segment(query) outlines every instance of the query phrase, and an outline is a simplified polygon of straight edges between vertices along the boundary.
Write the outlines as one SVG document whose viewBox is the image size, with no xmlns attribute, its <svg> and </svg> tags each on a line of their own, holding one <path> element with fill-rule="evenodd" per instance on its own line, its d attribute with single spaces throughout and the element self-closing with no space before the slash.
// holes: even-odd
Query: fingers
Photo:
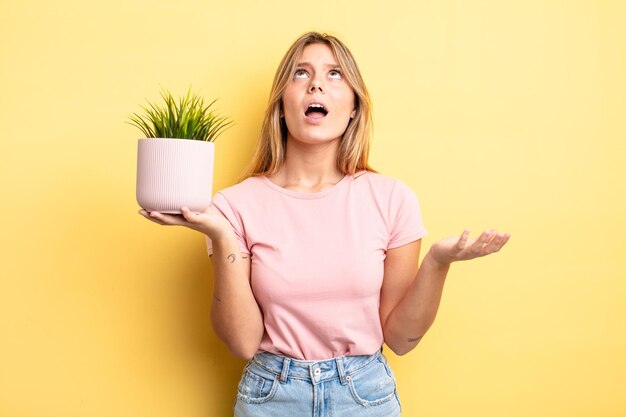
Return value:
<svg viewBox="0 0 626 417">
<path fill-rule="evenodd" d="M 139 214 L 151 221 L 158 224 L 163 225 L 165 224 L 157 218 L 150 215 L 152 214 L 143 209 L 142 209 L 138 211 Z"/>
<path fill-rule="evenodd" d="M 142 209 L 143 210 L 139 210 L 139 214 L 156 223 L 162 225 L 183 225 L 186 223 L 181 216 L 165 214 L 155 211 L 148 212 Z"/>
<path fill-rule="evenodd" d="M 511 235 L 507 233 L 496 233 L 492 240 L 483 248 L 488 253 L 498 252 L 508 241 Z"/>
<path fill-rule="evenodd" d="M 459 239 L 456 245 L 456 248 L 459 250 L 463 250 L 465 247 L 467 243 L 469 237 L 470 231 L 466 229 L 465 229 Z"/>
<path fill-rule="evenodd" d="M 494 230 L 485 230 L 481 235 L 474 243 L 471 247 L 472 252 L 477 256 L 483 256 L 499 251 L 502 247 L 510 238 L 510 234 L 504 233 L 499 233 Z"/>
<path fill-rule="evenodd" d="M 199 218 L 198 214 L 192 212 L 186 207 L 182 207 L 181 210 L 183 216 L 188 222 L 195 223 L 199 222 Z"/>
</svg>

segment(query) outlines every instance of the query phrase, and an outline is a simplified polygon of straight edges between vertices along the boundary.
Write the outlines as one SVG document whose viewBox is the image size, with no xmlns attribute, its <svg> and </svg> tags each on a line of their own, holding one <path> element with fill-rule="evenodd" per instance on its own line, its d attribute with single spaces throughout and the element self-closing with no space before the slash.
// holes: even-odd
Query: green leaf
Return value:
<svg viewBox="0 0 626 417">
<path fill-rule="evenodd" d="M 177 100 L 164 88 L 161 93 L 163 104 L 148 102 L 148 106 L 140 106 L 144 111 L 144 116 L 134 113 L 130 114 L 128 123 L 138 128 L 148 137 L 158 137 L 181 138 L 208 141 L 215 141 L 222 132 L 234 123 L 227 118 L 219 115 L 211 108 L 217 100 L 217 98 L 205 106 L 203 97 L 191 93 L 191 85 L 186 94 Z"/>
</svg>

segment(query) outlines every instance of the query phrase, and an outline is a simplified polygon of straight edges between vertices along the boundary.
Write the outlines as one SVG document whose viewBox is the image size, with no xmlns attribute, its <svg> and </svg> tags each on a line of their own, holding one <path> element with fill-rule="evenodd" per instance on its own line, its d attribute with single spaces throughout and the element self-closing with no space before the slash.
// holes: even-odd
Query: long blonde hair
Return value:
<svg viewBox="0 0 626 417">
<path fill-rule="evenodd" d="M 355 60 L 347 47 L 336 37 L 325 33 L 309 32 L 304 34 L 293 43 L 281 61 L 274 77 L 269 99 L 255 153 L 243 178 L 259 175 L 271 176 L 277 172 L 284 162 L 286 153 L 287 127 L 284 120 L 280 116 L 282 105 L 282 96 L 296 66 L 298 60 L 307 44 L 322 43 L 328 45 L 332 50 L 342 70 L 346 80 L 354 92 L 356 113 L 343 135 L 337 153 L 337 169 L 343 173 L 352 175 L 361 170 L 376 172 L 368 165 L 369 143 L 372 127 L 371 104 L 370 97 Z"/>
</svg>

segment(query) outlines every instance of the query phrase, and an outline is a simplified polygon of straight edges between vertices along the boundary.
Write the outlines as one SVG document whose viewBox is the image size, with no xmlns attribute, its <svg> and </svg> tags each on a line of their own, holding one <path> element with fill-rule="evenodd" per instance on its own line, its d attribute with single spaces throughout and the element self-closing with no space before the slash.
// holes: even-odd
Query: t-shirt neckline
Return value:
<svg viewBox="0 0 626 417">
<path fill-rule="evenodd" d="M 272 189 L 288 196 L 296 198 L 307 199 L 312 199 L 321 198 L 333 193 L 347 183 L 352 176 L 350 174 L 346 174 L 342 179 L 331 187 L 325 190 L 317 192 L 306 192 L 290 190 L 282 187 L 276 184 L 270 180 L 267 176 L 263 175 L 259 176 L 263 183 Z"/>
</svg>

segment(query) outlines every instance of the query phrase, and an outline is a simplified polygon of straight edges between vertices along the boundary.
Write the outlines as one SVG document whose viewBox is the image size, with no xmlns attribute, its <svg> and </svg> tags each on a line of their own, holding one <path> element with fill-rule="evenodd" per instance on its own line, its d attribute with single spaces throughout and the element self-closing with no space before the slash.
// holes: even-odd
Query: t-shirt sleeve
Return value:
<svg viewBox="0 0 626 417">
<path fill-rule="evenodd" d="M 224 195 L 220 191 L 213 196 L 213 198 L 209 210 L 225 217 L 230 223 L 236 236 L 241 252 L 249 254 L 251 253 L 246 242 L 245 235 L 240 216 L 237 215 Z M 207 247 L 207 252 L 210 257 L 213 253 L 212 240 L 207 235 L 206 239 Z"/>
<path fill-rule="evenodd" d="M 424 226 L 420 207 L 418 199 L 416 195 L 410 188 L 400 181 L 397 181 L 391 193 L 391 197 L 389 206 L 390 234 L 389 241 L 387 249 L 391 249 L 396 248 L 420 239 L 428 233 Z"/>
</svg>

